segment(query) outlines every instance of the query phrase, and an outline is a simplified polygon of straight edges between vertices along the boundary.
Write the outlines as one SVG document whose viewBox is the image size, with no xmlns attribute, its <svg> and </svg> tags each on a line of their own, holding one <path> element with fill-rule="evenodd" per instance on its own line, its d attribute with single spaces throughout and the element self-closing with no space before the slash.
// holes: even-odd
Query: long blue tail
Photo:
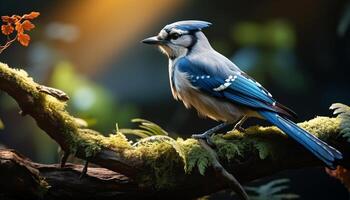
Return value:
<svg viewBox="0 0 350 200">
<path fill-rule="evenodd" d="M 260 115 L 270 122 L 275 125 L 288 135 L 288 136 L 292 138 L 302 145 L 310 151 L 321 160 L 330 168 L 335 168 L 337 164 L 337 160 L 339 160 L 343 158 L 342 154 L 337 150 L 301 128 L 291 121 L 282 117 L 274 112 L 268 111 L 259 111 Z"/>
</svg>

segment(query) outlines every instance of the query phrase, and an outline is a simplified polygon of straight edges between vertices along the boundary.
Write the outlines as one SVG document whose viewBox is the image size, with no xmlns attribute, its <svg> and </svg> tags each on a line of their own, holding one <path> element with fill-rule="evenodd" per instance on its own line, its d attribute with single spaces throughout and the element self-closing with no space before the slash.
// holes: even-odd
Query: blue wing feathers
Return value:
<svg viewBox="0 0 350 200">
<path fill-rule="evenodd" d="M 238 75 L 234 82 L 232 83 L 232 87 L 229 88 L 235 91 L 248 95 L 249 97 L 264 101 L 265 102 L 271 104 L 272 104 L 276 101 L 273 98 L 268 95 L 270 93 L 267 93 L 260 87 L 254 82 L 250 79 L 248 79 L 241 75 Z"/>
<path fill-rule="evenodd" d="M 207 67 L 200 63 L 195 63 L 185 58 L 181 58 L 177 63 L 178 70 L 185 72 L 189 75 L 192 85 L 209 95 L 217 97 L 224 98 L 229 101 L 240 104 L 244 106 L 252 107 L 256 109 L 265 109 L 279 113 L 289 117 L 294 117 L 293 112 L 283 106 L 279 106 L 272 97 L 267 90 L 247 75 L 240 71 L 235 71 L 230 68 L 220 67 L 215 68 L 213 67 Z M 226 79 L 230 76 L 235 77 L 235 78 L 231 85 L 224 90 L 220 91 L 215 91 L 214 89 L 225 83 Z M 210 78 L 201 79 L 196 77 L 203 77 L 201 76 L 210 77 Z"/>
</svg>

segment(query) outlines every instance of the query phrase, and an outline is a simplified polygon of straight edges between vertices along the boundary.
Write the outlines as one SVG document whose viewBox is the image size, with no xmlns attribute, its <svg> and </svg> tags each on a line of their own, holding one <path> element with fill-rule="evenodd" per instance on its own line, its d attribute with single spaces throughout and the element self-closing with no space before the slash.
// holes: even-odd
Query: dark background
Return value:
<svg viewBox="0 0 350 200">
<path fill-rule="evenodd" d="M 38 82 L 65 90 L 73 98 L 68 103 L 70 111 L 89 122 L 92 127 L 106 133 L 113 132 L 116 123 L 121 127 L 135 127 L 129 122 L 131 118 L 140 117 L 157 123 L 175 136 L 188 137 L 192 134 L 201 132 L 215 125 L 213 121 L 199 118 L 194 110 L 186 110 L 182 104 L 173 100 L 169 87 L 167 67 L 167 59 L 155 49 L 138 43 L 143 38 L 157 34 L 165 24 L 186 19 L 198 19 L 212 22 L 213 26 L 204 31 L 214 48 L 229 58 L 268 89 L 278 101 L 293 109 L 299 116 L 299 121 L 303 121 L 319 115 L 332 115 L 328 108 L 334 102 L 350 103 L 350 81 L 349 77 L 350 55 L 350 2 L 330 0 L 286 1 L 259 0 L 231 1 L 173 0 L 169 1 L 155 0 L 140 1 L 134 0 L 128 1 L 108 0 L 104 1 L 32 0 L 22 1 L 16 0 L 0 0 L 0 15 L 23 14 L 38 10 L 41 14 L 35 21 L 36 27 L 30 34 L 33 40 L 27 49 L 16 43 L 0 54 L 0 61 L 15 67 L 25 68 Z M 18 114 L 18 106 L 5 94 L 0 92 L 0 117 L 5 125 L 4 129 L 0 131 L 0 143 L 7 147 L 16 149 L 35 161 L 47 163 L 57 162 L 57 145 L 37 127 L 30 117 L 21 118 Z M 291 179 L 289 192 L 299 194 L 302 199 L 348 199 L 348 192 L 339 182 L 325 174 L 322 168 L 284 172 L 252 184 L 258 185 L 277 178 L 287 178 Z M 228 195 L 218 194 L 217 198 L 228 198 Z M 258 121 L 250 120 L 247 124 L 254 124 Z"/>
</svg>

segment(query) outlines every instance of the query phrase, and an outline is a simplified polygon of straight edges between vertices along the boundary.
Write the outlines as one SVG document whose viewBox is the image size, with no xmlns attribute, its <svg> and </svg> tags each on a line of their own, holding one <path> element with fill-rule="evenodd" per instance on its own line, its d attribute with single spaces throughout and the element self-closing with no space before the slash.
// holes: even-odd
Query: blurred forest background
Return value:
<svg viewBox="0 0 350 200">
<path fill-rule="evenodd" d="M 114 130 L 116 122 L 122 128 L 129 128 L 135 126 L 129 120 L 136 117 L 148 119 L 158 124 L 175 136 L 188 137 L 192 134 L 201 132 L 215 125 L 213 121 L 199 118 L 194 110 L 186 110 L 182 104 L 173 100 L 169 86 L 167 67 L 167 59 L 155 49 L 140 43 L 143 38 L 157 34 L 164 25 L 180 20 L 191 19 L 211 21 L 214 25 L 204 31 L 214 48 L 232 60 L 241 68 L 269 89 L 276 99 L 298 113 L 300 122 L 321 115 L 332 115 L 328 108 L 331 103 L 338 102 L 350 105 L 350 80 L 349 76 L 350 58 L 350 2 L 339 0 L 278 1 L 272 0 L 236 0 L 232 1 L 174 0 L 165 1 L 161 0 L 102 0 L 71 1 L 65 0 L 0 0 L 0 15 L 24 14 L 35 10 L 42 14 L 35 21 L 36 27 L 30 34 L 33 40 L 27 49 L 16 43 L 0 54 L 0 61 L 6 63 L 10 66 L 23 68 L 40 83 L 61 89 L 70 95 L 69 110 L 76 116 L 86 120 L 91 127 L 108 134 Z M 4 93 L 0 93 L 0 117 L 5 125 L 0 132 L 0 142 L 3 146 L 15 149 L 37 162 L 49 163 L 58 162 L 57 145 L 38 128 L 30 117 L 21 118 L 18 114 L 19 109 L 15 102 Z M 338 181 L 325 174 L 322 168 L 283 172 L 255 183 L 259 184 L 278 178 L 290 178 L 290 191 L 299 195 L 304 199 L 348 199 L 348 192 Z M 254 125 L 256 120 L 247 122 Z"/>
</svg>

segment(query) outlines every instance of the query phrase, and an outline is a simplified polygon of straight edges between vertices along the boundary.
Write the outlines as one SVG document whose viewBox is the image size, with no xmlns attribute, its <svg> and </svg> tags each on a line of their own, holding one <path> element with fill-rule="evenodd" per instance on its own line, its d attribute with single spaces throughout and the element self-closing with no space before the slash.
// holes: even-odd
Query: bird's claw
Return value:
<svg viewBox="0 0 350 200">
<path fill-rule="evenodd" d="M 236 126 L 238 127 L 234 127 L 234 130 L 236 130 L 243 133 L 245 132 L 245 128 L 244 128 L 240 126 Z"/>
<path fill-rule="evenodd" d="M 212 139 L 210 135 L 208 134 L 202 133 L 204 134 L 193 134 L 191 137 L 198 140 L 200 139 L 205 140 L 208 145 L 212 147 L 215 147 L 215 145 L 212 141 Z"/>
<path fill-rule="evenodd" d="M 86 160 L 82 171 L 79 177 L 79 179 L 81 179 L 87 174 L 88 166 L 88 162 L 89 164 L 88 160 Z"/>
</svg>

